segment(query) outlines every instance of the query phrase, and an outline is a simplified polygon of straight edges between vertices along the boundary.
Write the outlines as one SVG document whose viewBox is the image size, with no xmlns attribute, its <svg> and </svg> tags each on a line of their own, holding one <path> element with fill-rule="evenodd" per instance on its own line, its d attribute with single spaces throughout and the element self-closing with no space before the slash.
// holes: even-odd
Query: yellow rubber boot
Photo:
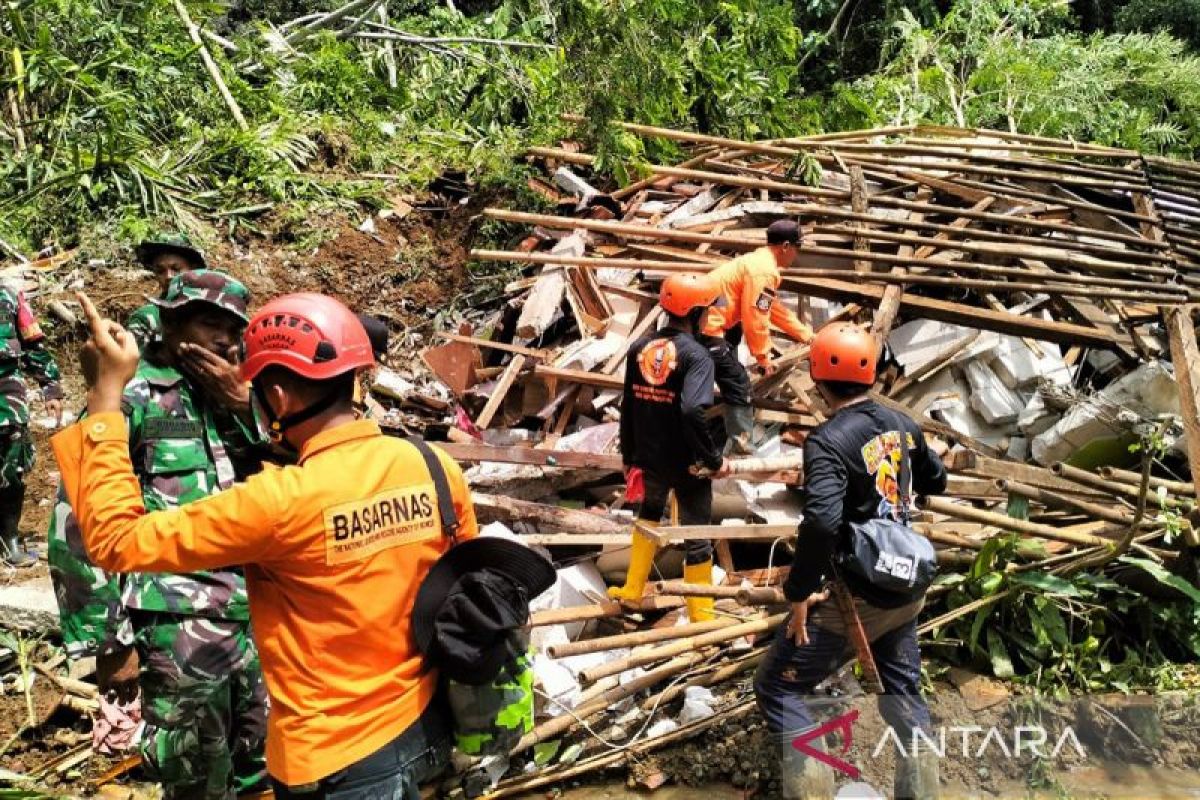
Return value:
<svg viewBox="0 0 1200 800">
<path fill-rule="evenodd" d="M 685 601 L 689 618 L 692 623 L 707 621 L 714 619 L 714 607 L 715 599 L 710 597 L 686 597 Z M 684 578 L 687 583 L 712 586 L 713 581 L 712 577 L 713 567 L 712 559 L 696 564 L 684 564 Z"/>
<path fill-rule="evenodd" d="M 657 544 L 635 528 L 632 533 L 630 562 L 625 583 L 622 587 L 609 587 L 608 597 L 623 601 L 637 601 L 642 598 L 657 549 Z M 639 519 L 638 524 L 650 528 L 657 528 L 658 524 Z"/>
</svg>

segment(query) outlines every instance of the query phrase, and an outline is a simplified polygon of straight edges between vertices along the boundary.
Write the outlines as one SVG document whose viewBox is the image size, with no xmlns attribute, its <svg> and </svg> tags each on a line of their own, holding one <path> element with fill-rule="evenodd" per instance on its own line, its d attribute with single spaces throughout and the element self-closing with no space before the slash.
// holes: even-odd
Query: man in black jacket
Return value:
<svg viewBox="0 0 1200 800">
<path fill-rule="evenodd" d="M 775 641 L 754 678 L 757 703 L 780 746 L 784 798 L 833 797 L 834 777 L 828 764 L 805 755 L 794 744 L 816 726 L 803 698 L 852 655 L 842 616 L 823 588 L 827 580 L 843 578 L 850 589 L 884 687 L 879 710 L 907 750 L 896 755 L 895 798 L 936 798 L 939 768 L 934 752 L 912 753 L 912 730 L 929 728 L 929 711 L 920 693 L 920 662 L 915 621 L 925 599 L 892 594 L 848 575 L 834 576 L 834 557 L 844 547 L 847 525 L 881 517 L 904 521 L 912 493 L 939 494 L 946 488 L 946 471 L 914 421 L 871 400 L 868 393 L 875 381 L 878 346 L 872 335 L 852 325 L 837 322 L 818 332 L 810 351 L 811 373 L 818 391 L 831 409 L 831 417 L 808 436 L 804 449 L 806 498 L 794 562 L 783 590 L 793 607 L 785 635 Z M 908 449 L 911 475 L 902 477 L 903 449 Z M 805 743 L 808 749 L 820 748 L 819 739 Z"/>
<path fill-rule="evenodd" d="M 674 491 L 682 525 L 706 525 L 711 522 L 712 496 L 711 478 L 723 476 L 726 464 L 712 436 L 708 412 L 714 401 L 714 363 L 708 351 L 695 338 L 700 317 L 721 297 L 720 286 L 707 275 L 680 273 L 669 276 L 662 284 L 659 301 L 669 319 L 664 328 L 637 341 L 628 353 L 621 414 L 620 445 L 628 483 L 635 486 L 639 469 L 644 483 L 644 497 L 638 511 L 637 527 L 656 528 L 664 515 L 670 491 Z M 641 599 L 658 545 L 635 526 L 632 536 L 631 559 L 624 586 L 609 589 L 611 598 L 633 601 Z M 712 584 L 712 544 L 706 540 L 688 541 L 684 577 L 688 582 Z M 689 617 L 693 622 L 713 619 L 712 598 L 687 598 Z"/>
</svg>

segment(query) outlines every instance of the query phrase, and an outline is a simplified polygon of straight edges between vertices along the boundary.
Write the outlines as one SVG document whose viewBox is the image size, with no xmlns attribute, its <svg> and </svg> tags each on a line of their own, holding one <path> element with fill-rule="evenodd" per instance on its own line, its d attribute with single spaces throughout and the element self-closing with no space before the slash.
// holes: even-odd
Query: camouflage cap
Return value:
<svg viewBox="0 0 1200 800">
<path fill-rule="evenodd" d="M 222 272 L 205 269 L 200 269 L 182 273 L 173 278 L 163 296 L 159 298 L 149 298 L 151 302 L 162 308 L 171 309 L 180 308 L 190 303 L 201 302 L 210 304 L 233 314 L 243 321 L 248 321 L 247 311 L 250 300 L 250 292 L 243 283 Z"/>
<path fill-rule="evenodd" d="M 195 246 L 186 234 L 175 232 L 160 232 L 141 242 L 135 247 L 135 254 L 139 262 L 148 265 L 155 256 L 161 253 L 175 253 L 195 263 L 198 268 L 207 268 L 206 261 L 203 252 Z"/>
</svg>

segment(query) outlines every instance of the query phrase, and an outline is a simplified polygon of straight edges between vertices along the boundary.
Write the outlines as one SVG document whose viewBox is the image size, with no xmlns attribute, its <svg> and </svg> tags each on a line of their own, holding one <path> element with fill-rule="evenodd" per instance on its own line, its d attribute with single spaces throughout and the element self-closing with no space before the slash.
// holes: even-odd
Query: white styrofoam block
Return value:
<svg viewBox="0 0 1200 800">
<path fill-rule="evenodd" d="M 928 407 L 932 416 L 948 425 L 954 430 L 989 445 L 998 446 L 1007 439 L 1008 428 L 990 425 L 971 409 L 968 402 L 971 392 L 970 386 L 947 370 L 940 373 L 929 380 L 926 390 L 934 394 L 951 394 L 951 396 L 935 401 Z"/>
<path fill-rule="evenodd" d="M 888 343 L 897 361 L 910 373 L 934 361 L 973 334 L 969 329 L 936 321 L 923 319 L 906 323 L 894 329 L 888 337 Z"/>
<path fill-rule="evenodd" d="M 1039 343 L 1042 354 L 1038 356 L 1022 339 L 1001 335 L 995 349 L 991 352 L 989 364 L 1006 385 L 1013 389 L 1028 388 L 1043 380 L 1059 386 L 1065 386 L 1071 383 L 1071 371 L 1063 359 L 1058 347 L 1050 343 Z"/>
<path fill-rule="evenodd" d="M 971 406 L 991 425 L 998 425 L 1016 422 L 1025 406 L 1024 400 L 1007 386 L 988 366 L 977 361 L 971 361 L 966 364 L 965 371 L 971 390 L 969 401 Z"/>
</svg>

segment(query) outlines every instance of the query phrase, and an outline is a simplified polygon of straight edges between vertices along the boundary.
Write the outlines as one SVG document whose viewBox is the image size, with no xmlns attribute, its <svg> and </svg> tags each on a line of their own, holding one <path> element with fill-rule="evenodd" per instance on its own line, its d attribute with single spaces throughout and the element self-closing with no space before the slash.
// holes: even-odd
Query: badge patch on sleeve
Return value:
<svg viewBox="0 0 1200 800">
<path fill-rule="evenodd" d="M 436 493 L 432 482 L 388 490 L 365 499 L 342 504 L 325 510 L 324 516 L 326 564 L 333 565 L 359 560 L 384 550 L 441 536 L 441 532 L 436 503 Z"/>
<path fill-rule="evenodd" d="M 755 303 L 755 307 L 761 312 L 765 313 L 769 311 L 775 299 L 775 293 L 769 289 L 764 289 L 760 294 Z"/>
</svg>

